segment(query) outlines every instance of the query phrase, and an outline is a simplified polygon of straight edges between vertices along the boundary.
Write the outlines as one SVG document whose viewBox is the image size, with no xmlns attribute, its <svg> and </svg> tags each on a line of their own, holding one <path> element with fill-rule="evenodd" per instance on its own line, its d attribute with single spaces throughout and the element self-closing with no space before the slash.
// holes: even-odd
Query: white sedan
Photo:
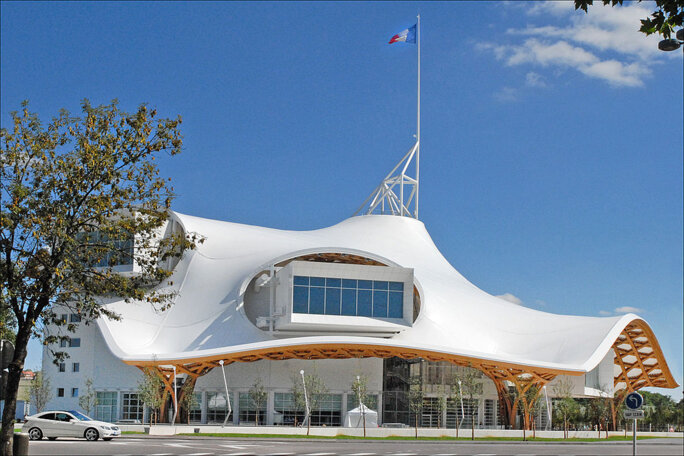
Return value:
<svg viewBox="0 0 684 456">
<path fill-rule="evenodd" d="M 38 413 L 27 418 L 22 428 L 22 432 L 28 433 L 31 440 L 39 440 L 45 437 L 51 440 L 61 437 L 81 437 L 93 442 L 101 438 L 106 441 L 110 440 L 121 435 L 119 427 L 110 423 L 94 420 L 79 412 L 71 410 L 72 411 L 50 411 Z"/>
</svg>

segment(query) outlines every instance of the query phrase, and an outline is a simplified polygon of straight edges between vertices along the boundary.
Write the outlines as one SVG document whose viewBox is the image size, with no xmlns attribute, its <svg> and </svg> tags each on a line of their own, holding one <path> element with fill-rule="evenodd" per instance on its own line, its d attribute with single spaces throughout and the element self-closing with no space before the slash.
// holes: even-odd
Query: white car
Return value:
<svg viewBox="0 0 684 456">
<path fill-rule="evenodd" d="M 39 413 L 28 417 L 22 427 L 22 432 L 28 433 L 31 440 L 39 440 L 46 436 L 49 440 L 54 440 L 58 437 L 79 437 L 84 438 L 90 441 L 95 441 L 101 438 L 106 441 L 110 440 L 121 435 L 119 427 L 110 423 L 94 420 L 79 412 L 71 410 L 72 411 L 48 411 Z"/>
</svg>

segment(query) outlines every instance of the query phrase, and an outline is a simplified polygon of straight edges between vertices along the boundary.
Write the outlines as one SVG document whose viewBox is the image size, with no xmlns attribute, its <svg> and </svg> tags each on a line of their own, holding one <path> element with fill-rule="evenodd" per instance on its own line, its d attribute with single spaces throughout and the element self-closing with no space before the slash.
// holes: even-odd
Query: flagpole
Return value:
<svg viewBox="0 0 684 456">
<path fill-rule="evenodd" d="M 417 141 L 416 160 L 416 189 L 415 212 L 416 219 L 418 219 L 419 205 L 420 157 L 420 81 L 421 77 L 420 66 L 420 14 L 417 17 L 417 58 L 418 62 L 417 83 L 417 132 L 416 137 Z"/>
</svg>

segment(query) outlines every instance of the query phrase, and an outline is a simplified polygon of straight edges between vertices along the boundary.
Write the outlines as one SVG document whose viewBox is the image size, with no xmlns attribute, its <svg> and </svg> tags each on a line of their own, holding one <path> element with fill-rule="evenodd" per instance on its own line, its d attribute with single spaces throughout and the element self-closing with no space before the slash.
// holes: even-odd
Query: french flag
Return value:
<svg viewBox="0 0 684 456">
<path fill-rule="evenodd" d="M 416 25 L 409 28 L 404 30 L 398 34 L 394 35 L 389 42 L 389 44 L 398 43 L 396 42 L 416 43 Z"/>
</svg>

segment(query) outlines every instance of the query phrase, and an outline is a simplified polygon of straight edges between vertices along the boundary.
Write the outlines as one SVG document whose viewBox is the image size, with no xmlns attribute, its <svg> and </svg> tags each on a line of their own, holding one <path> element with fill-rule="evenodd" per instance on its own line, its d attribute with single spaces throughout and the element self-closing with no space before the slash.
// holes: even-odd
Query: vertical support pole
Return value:
<svg viewBox="0 0 684 456">
<path fill-rule="evenodd" d="M 176 370 L 176 366 L 174 364 L 173 369 L 173 384 L 174 398 L 173 396 L 174 402 L 174 412 L 172 420 L 172 424 L 176 425 L 175 424 L 177 416 L 178 409 L 177 392 Z"/>
<path fill-rule="evenodd" d="M 637 418 L 633 419 L 633 456 L 636 456 L 637 452 L 636 448 L 637 444 Z"/>
<path fill-rule="evenodd" d="M 417 31 L 416 36 L 418 68 L 417 73 L 417 132 L 416 137 L 418 145 L 416 153 L 416 178 L 415 211 L 415 218 L 418 219 L 419 215 L 419 197 L 420 175 L 420 83 L 421 79 L 420 60 L 420 40 L 421 36 L 420 15 L 417 15 Z"/>
<path fill-rule="evenodd" d="M 225 427 L 226 423 L 228 420 L 232 411 L 232 409 L 230 400 L 230 396 L 227 384 L 227 381 L 224 368 L 224 360 L 220 360 L 219 363 L 221 365 L 224 383 L 226 396 L 227 406 L 227 412 L 226 416 L 222 425 L 222 427 Z"/>
</svg>

